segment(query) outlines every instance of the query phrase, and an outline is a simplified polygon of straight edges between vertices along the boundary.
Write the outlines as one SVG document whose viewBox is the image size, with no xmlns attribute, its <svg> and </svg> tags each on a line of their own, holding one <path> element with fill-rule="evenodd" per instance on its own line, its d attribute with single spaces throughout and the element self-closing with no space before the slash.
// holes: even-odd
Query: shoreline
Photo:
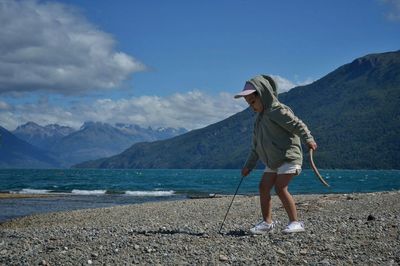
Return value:
<svg viewBox="0 0 400 266">
<path fill-rule="evenodd" d="M 294 195 L 300 219 L 305 222 L 306 232 L 287 236 L 281 232 L 287 222 L 287 217 L 277 197 L 273 195 L 273 214 L 280 222 L 276 231 L 268 235 L 254 236 L 249 234 L 248 229 L 260 220 L 259 196 L 236 196 L 223 228 L 223 234 L 217 233 L 232 197 L 226 196 L 214 198 L 153 202 L 104 208 L 88 209 L 35 215 L 16 219 L 0 224 L 0 264 L 12 265 L 23 264 L 59 265 L 94 264 L 162 264 L 166 265 L 181 264 L 306 264 L 315 263 L 320 264 L 395 265 L 400 263 L 400 195 L 400 191 L 367 193 Z"/>
<path fill-rule="evenodd" d="M 55 195 L 49 194 L 40 194 L 22 193 L 14 193 L 0 192 L 0 199 L 11 199 L 28 198 L 42 198 L 47 197 L 58 196 L 58 194 L 53 194 Z"/>
</svg>

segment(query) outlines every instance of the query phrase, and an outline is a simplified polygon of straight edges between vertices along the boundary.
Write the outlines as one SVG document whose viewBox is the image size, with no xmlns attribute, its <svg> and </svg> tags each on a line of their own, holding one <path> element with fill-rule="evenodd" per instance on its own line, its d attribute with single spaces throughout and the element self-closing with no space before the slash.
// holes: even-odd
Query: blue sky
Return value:
<svg viewBox="0 0 400 266">
<path fill-rule="evenodd" d="M 295 86 L 310 83 L 324 76 L 338 67 L 366 54 L 400 50 L 400 0 L 310 1 L 246 1 L 242 0 L 220 1 L 137 1 L 123 0 L 112 2 L 103 0 L 89 1 L 18 1 L 0 0 L 0 19 L 3 25 L 0 30 L 0 125 L 11 130 L 22 123 L 33 121 L 43 125 L 54 123 L 78 127 L 85 121 L 99 121 L 113 124 L 118 122 L 133 123 L 143 126 L 199 128 L 219 121 L 246 108 L 244 101 L 233 100 L 233 94 L 241 89 L 246 80 L 257 74 L 263 73 L 273 75 L 278 81 L 281 91 L 286 91 Z"/>
</svg>

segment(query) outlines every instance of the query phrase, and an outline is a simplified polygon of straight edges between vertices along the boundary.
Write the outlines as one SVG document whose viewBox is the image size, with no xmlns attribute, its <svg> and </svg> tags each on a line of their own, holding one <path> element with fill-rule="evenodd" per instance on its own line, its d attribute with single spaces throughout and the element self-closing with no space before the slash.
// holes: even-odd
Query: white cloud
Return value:
<svg viewBox="0 0 400 266">
<path fill-rule="evenodd" d="M 26 0 L 21 1 L 3 0 L 0 5 L 0 92 L 21 92 L 42 90 L 55 92 L 63 94 L 75 94 L 97 89 L 112 89 L 118 86 L 135 72 L 144 70 L 145 66 L 127 54 L 115 50 L 115 42 L 112 36 L 98 29 L 84 18 L 75 8 L 54 2 L 41 2 Z"/>
<path fill-rule="evenodd" d="M 218 122 L 247 108 L 246 101 L 234 99 L 232 94 L 224 92 L 214 95 L 209 95 L 199 90 L 194 90 L 184 93 L 178 93 L 164 97 L 156 96 L 145 96 L 117 99 L 101 98 L 88 103 L 87 99 L 75 98 L 69 104 L 65 103 L 65 97 L 55 98 L 44 97 L 25 103 L 11 104 L 0 101 L 0 125 L 8 129 L 12 130 L 18 126 L 29 121 L 33 121 L 41 125 L 45 125 L 54 123 L 78 128 L 86 121 L 97 121 L 111 124 L 120 123 L 138 124 L 143 127 L 183 127 L 190 130 L 200 128 Z M 303 82 L 293 82 L 275 74 L 273 78 L 277 81 L 279 92 L 284 92 L 296 86 L 309 84 L 312 80 L 307 80 Z"/>
<path fill-rule="evenodd" d="M 3 110 L 10 110 L 11 108 L 11 107 L 8 103 L 1 101 L 0 102 L 0 111 Z"/>
<path fill-rule="evenodd" d="M 400 21 L 400 0 L 380 0 L 388 7 L 389 11 L 386 14 L 386 18 L 391 21 Z"/>
<path fill-rule="evenodd" d="M 78 128 L 86 121 L 98 121 L 112 124 L 119 123 L 126 123 L 137 124 L 143 127 L 152 126 L 153 128 L 162 127 L 183 127 L 189 129 L 194 129 L 203 127 L 213 123 L 218 122 L 246 108 L 247 104 L 243 101 L 233 99 L 233 95 L 226 93 L 221 93 L 218 95 L 207 95 L 199 90 L 195 90 L 184 93 L 179 93 L 165 97 L 153 96 L 145 96 L 114 100 L 110 99 L 100 99 L 90 104 L 83 102 L 78 102 L 66 107 L 62 107 L 56 103 L 42 99 L 32 103 L 19 104 L 14 106 L 12 111 L 0 109 L 0 116 L 1 126 L 11 130 L 15 128 L 19 125 L 29 121 L 33 121 L 41 125 L 45 125 L 55 123 L 62 125 L 66 125 Z"/>
<path fill-rule="evenodd" d="M 286 92 L 293 88 L 298 86 L 302 86 L 307 85 L 313 82 L 314 81 L 310 78 L 300 82 L 301 81 L 296 81 L 294 82 L 287 79 L 281 76 L 277 75 L 271 75 L 272 77 L 276 82 L 278 86 L 278 93 L 281 93 Z"/>
</svg>

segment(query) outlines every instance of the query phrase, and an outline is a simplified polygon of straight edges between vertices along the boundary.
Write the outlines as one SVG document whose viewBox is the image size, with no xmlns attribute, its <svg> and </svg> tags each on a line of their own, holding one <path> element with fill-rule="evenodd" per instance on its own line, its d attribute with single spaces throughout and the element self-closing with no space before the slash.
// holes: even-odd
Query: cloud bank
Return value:
<svg viewBox="0 0 400 266">
<path fill-rule="evenodd" d="M 1 126 L 11 130 L 15 129 L 19 125 L 31 121 L 44 125 L 55 123 L 78 128 L 86 121 L 98 121 L 112 124 L 119 123 L 124 123 L 137 124 L 143 127 L 150 126 L 154 128 L 161 127 L 183 127 L 187 129 L 194 129 L 203 127 L 213 123 L 218 122 L 246 108 L 247 104 L 243 101 L 233 99 L 233 95 L 226 93 L 222 93 L 213 96 L 207 95 L 197 89 L 186 93 L 179 93 L 165 97 L 151 96 L 142 96 L 116 100 L 105 98 L 89 103 L 82 101 L 75 101 L 67 106 L 61 106 L 46 97 L 30 103 L 23 103 L 12 106 L 4 102 L 0 102 L 0 116 Z"/>
<path fill-rule="evenodd" d="M 243 110 L 249 106 L 243 99 L 234 99 L 233 94 L 222 92 L 216 95 L 210 95 L 198 90 L 193 90 L 185 93 L 178 93 L 164 97 L 156 96 L 144 96 L 118 99 L 102 98 L 89 102 L 85 99 L 73 98 L 70 103 L 61 105 L 55 100 L 50 97 L 43 97 L 34 101 L 15 104 L 0 101 L 0 116 L 1 126 L 11 130 L 22 124 L 31 121 L 44 125 L 55 123 L 78 128 L 86 121 L 97 121 L 111 124 L 120 123 L 138 124 L 143 127 L 183 127 L 190 130 L 204 127 L 222 120 Z M 278 84 L 278 89 L 280 93 L 287 91 L 296 86 L 311 83 L 308 81 L 295 83 L 277 75 L 272 75 Z"/>
<path fill-rule="evenodd" d="M 66 95 L 80 94 L 96 89 L 112 89 L 117 87 L 133 73 L 144 70 L 145 66 L 134 58 L 122 52 L 115 51 L 115 42 L 112 36 L 99 30 L 85 19 L 76 9 L 55 2 L 20 1 L 2 0 L 0 6 L 0 93 L 11 92 L 30 92 L 40 90 L 54 92 Z"/>
</svg>

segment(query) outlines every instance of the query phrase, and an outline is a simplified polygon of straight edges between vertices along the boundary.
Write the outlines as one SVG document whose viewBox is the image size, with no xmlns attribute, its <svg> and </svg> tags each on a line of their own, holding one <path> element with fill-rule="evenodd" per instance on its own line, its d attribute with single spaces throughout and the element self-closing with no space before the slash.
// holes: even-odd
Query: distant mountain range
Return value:
<svg viewBox="0 0 400 266">
<path fill-rule="evenodd" d="M 4 128 L 0 126 L 0 168 L 52 168 L 60 166 L 59 162 L 54 158 L 52 154 L 36 147 L 18 138 Z"/>
<path fill-rule="evenodd" d="M 43 149 L 47 149 L 49 148 L 63 138 L 67 136 L 75 131 L 73 128 L 54 124 L 47 125 L 43 127 L 33 122 L 29 122 L 25 124 L 18 126 L 12 133 L 19 138 L 35 146 L 39 147 Z"/>
<path fill-rule="evenodd" d="M 319 146 L 315 156 L 315 160 L 320 168 L 364 169 L 400 169 L 400 51 L 367 55 L 340 67 L 319 80 L 309 85 L 297 87 L 288 92 L 278 95 L 280 100 L 291 107 L 295 112 L 310 128 Z M 246 110 L 218 123 L 167 140 L 135 144 L 120 154 L 110 157 L 82 163 L 74 166 L 80 168 L 241 168 L 247 156 L 251 141 L 251 137 L 254 115 L 250 110 Z"/>
<path fill-rule="evenodd" d="M 79 130 L 68 127 L 55 124 L 41 126 L 33 122 L 29 122 L 18 127 L 12 132 L 7 131 L 5 128 L 1 128 L 1 132 L 2 140 L 0 148 L 0 167 L 5 168 L 17 167 L 32 168 L 39 168 L 44 167 L 49 168 L 68 167 L 79 162 L 95 159 L 116 154 L 121 152 L 136 142 L 148 141 L 152 141 L 169 138 L 187 132 L 187 130 L 182 128 L 177 129 L 173 128 L 160 128 L 156 129 L 148 128 L 143 128 L 137 125 L 125 124 L 120 123 L 113 126 L 107 123 L 93 122 L 85 122 Z"/>
</svg>

